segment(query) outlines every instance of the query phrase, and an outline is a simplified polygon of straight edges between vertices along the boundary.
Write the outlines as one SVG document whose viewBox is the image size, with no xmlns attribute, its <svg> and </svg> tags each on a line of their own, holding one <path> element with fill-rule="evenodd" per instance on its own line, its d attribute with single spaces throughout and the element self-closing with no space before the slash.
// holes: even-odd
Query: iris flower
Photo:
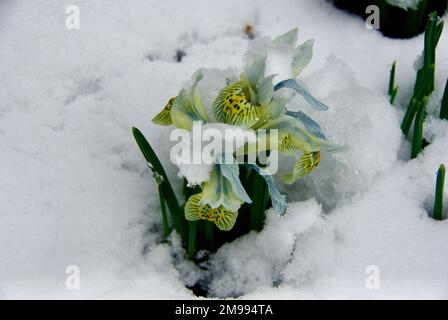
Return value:
<svg viewBox="0 0 448 320">
<path fill-rule="evenodd" d="M 249 54 L 249 60 L 238 80 L 223 87 L 211 105 L 206 107 L 202 101 L 198 86 L 203 77 L 202 71 L 197 72 L 190 88 L 182 89 L 176 97 L 170 98 L 166 106 L 153 120 L 157 125 L 173 125 L 177 128 L 191 130 L 194 121 L 209 122 L 213 119 L 217 122 L 252 130 L 257 134 L 256 144 L 265 146 L 264 150 L 276 150 L 287 155 L 295 157 L 296 153 L 302 153 L 292 171 L 282 178 L 286 183 L 290 184 L 307 175 L 319 165 L 322 150 L 337 151 L 342 147 L 329 142 L 318 123 L 300 111 L 295 112 L 287 110 L 287 99 L 277 92 L 286 87 L 300 94 L 315 110 L 326 111 L 328 107 L 314 98 L 306 87 L 297 77 L 311 60 L 314 40 L 309 40 L 297 46 L 297 29 L 293 29 L 271 41 Z M 202 183 L 201 192 L 190 197 L 185 206 L 185 215 L 187 220 L 206 220 L 215 223 L 219 229 L 227 231 L 232 229 L 237 219 L 238 211 L 242 204 L 252 202 L 239 179 L 239 163 L 234 159 L 235 152 L 231 154 L 221 154 L 217 155 L 209 180 Z M 274 85 L 275 74 L 266 75 L 267 66 L 271 68 L 269 50 L 290 52 L 289 59 L 285 59 L 291 77 L 283 80 Z M 258 172 L 266 181 L 274 209 L 280 216 L 286 212 L 286 199 L 279 191 L 269 173 L 254 163 L 246 163 L 245 165 Z M 278 135 L 271 134 L 273 129 L 278 130 Z"/>
</svg>

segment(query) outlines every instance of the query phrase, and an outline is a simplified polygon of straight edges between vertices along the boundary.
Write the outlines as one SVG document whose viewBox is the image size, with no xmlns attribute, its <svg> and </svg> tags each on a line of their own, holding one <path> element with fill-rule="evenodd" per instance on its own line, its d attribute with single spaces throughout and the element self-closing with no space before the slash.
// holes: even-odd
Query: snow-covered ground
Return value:
<svg viewBox="0 0 448 320">
<path fill-rule="evenodd" d="M 448 164 L 448 122 L 434 118 L 448 73 L 448 28 L 443 32 L 437 52 L 436 89 L 429 107 L 432 111 L 425 125 L 426 137 L 431 143 L 417 159 L 409 161 L 410 145 L 402 136 L 399 127 L 403 112 L 401 107 L 388 104 L 387 89 L 390 65 L 397 59 L 398 105 L 407 105 L 415 78 L 413 63 L 423 44 L 422 36 L 407 40 L 391 40 L 366 27 L 361 19 L 337 10 L 325 0 L 227 1 L 184 0 L 150 1 L 1 0 L 0 5 L 0 277 L 0 298 L 195 298 L 185 285 L 207 280 L 212 296 L 255 299 L 338 298 L 448 298 L 448 222 L 437 222 L 426 216 L 434 197 L 435 173 L 440 163 Z M 161 221 L 156 186 L 131 135 L 131 126 L 140 127 L 159 154 L 174 181 L 177 170 L 169 161 L 167 130 L 154 125 L 149 121 L 200 67 L 216 68 L 241 67 L 249 41 L 242 31 L 246 24 L 253 25 L 255 36 L 276 36 L 298 26 L 300 42 L 312 37 L 316 40 L 313 60 L 301 77 L 315 95 L 332 108 L 325 113 L 313 111 L 298 97 L 296 104 L 319 121 L 330 140 L 351 146 L 346 153 L 324 154 L 321 166 L 308 177 L 291 187 L 281 187 L 291 201 L 287 216 L 281 220 L 269 210 L 267 225 L 261 233 L 252 233 L 222 248 L 210 259 L 208 272 L 202 271 L 187 261 L 179 249 L 161 242 Z M 65 28 L 66 7 L 73 4 L 80 7 L 80 30 L 69 30 Z M 67 290 L 66 267 L 70 265 L 80 266 L 80 290 Z M 373 289 L 365 284 L 379 270 L 379 288 Z M 180 48 L 187 54 L 179 64 L 174 57 Z"/>
</svg>

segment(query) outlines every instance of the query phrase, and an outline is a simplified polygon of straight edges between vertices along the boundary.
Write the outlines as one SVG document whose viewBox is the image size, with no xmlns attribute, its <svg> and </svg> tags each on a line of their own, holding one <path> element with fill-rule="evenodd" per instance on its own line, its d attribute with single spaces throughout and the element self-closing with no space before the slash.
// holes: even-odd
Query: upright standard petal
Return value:
<svg viewBox="0 0 448 320">
<path fill-rule="evenodd" d="M 298 46 L 297 47 L 296 52 L 293 58 L 292 65 L 292 70 L 294 77 L 297 77 L 302 71 L 310 62 L 312 60 L 313 52 L 314 39 L 311 39 L 306 41 L 302 44 Z"/>
<path fill-rule="evenodd" d="M 256 99 L 259 104 L 264 105 L 269 104 L 272 99 L 274 95 L 274 88 L 272 82 L 272 81 L 275 76 L 276 75 L 271 75 L 262 79 L 257 87 L 256 94 L 257 99 Z"/>
<path fill-rule="evenodd" d="M 257 85 L 264 77 L 264 75 L 266 71 L 266 57 L 262 55 L 258 56 L 251 62 L 245 67 L 245 71 L 241 75 L 241 80 L 244 80 L 248 82 L 252 88 L 253 89 L 255 89 Z"/>
<path fill-rule="evenodd" d="M 298 36 L 298 30 L 299 29 L 295 28 L 289 31 L 284 34 L 277 37 L 272 41 L 275 44 L 283 44 L 295 46 L 297 44 Z"/>
<path fill-rule="evenodd" d="M 200 97 L 198 86 L 199 81 L 204 77 L 200 71 L 196 73 L 195 79 L 192 86 L 189 90 L 185 89 L 182 89 L 173 104 L 171 112 L 171 117 L 174 125 L 178 128 L 189 130 L 192 128 L 193 121 L 197 121 L 208 122 L 208 116 L 205 110 L 205 108 Z"/>
</svg>

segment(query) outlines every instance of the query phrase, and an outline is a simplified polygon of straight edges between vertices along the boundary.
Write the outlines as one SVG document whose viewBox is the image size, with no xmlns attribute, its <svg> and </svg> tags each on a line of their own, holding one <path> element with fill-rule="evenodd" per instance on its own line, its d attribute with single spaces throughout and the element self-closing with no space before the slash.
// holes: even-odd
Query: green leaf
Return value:
<svg viewBox="0 0 448 320">
<path fill-rule="evenodd" d="M 205 221 L 204 229 L 204 233 L 205 239 L 206 244 L 210 250 L 210 251 L 214 251 L 215 249 L 215 224 L 211 222 L 207 221 Z"/>
<path fill-rule="evenodd" d="M 423 55 L 423 65 L 417 72 L 416 82 L 415 83 L 413 96 L 404 116 L 401 128 L 404 134 L 407 135 L 409 131 L 410 127 L 418 108 L 417 104 L 423 102 L 424 97 L 428 97 L 434 89 L 435 77 L 436 48 L 442 32 L 444 24 L 437 15 L 437 12 L 433 12 L 429 16 L 426 28 L 425 35 Z M 417 146 L 418 142 L 414 140 L 413 143 L 413 150 L 417 151 L 420 148 Z M 418 122 L 416 118 L 416 124 Z"/>
<path fill-rule="evenodd" d="M 268 198 L 266 182 L 264 180 L 255 170 L 253 170 L 254 174 L 253 187 L 251 197 L 253 202 L 250 208 L 250 229 L 252 230 L 261 231 L 264 221 L 264 212 L 266 208 L 267 204 L 267 198 Z"/>
<path fill-rule="evenodd" d="M 159 159 L 146 139 L 139 129 L 133 127 L 132 129 L 133 135 L 142 153 L 154 175 L 159 185 L 159 189 L 170 211 L 174 227 L 181 236 L 184 242 L 185 240 L 186 242 L 187 226 L 183 211 L 180 206 L 163 167 L 161 164 Z"/>
<path fill-rule="evenodd" d="M 436 220 L 442 220 L 443 218 L 443 198 L 444 194 L 443 189 L 444 189 L 445 171 L 445 165 L 441 164 L 438 171 L 437 176 L 436 185 L 435 202 L 434 207 L 433 218 Z"/>
<path fill-rule="evenodd" d="M 428 101 L 428 97 L 425 97 L 422 102 L 418 102 L 417 114 L 415 119 L 414 128 L 414 134 L 412 144 L 412 149 L 411 158 L 416 158 L 422 149 L 423 135 L 423 123 L 426 115 L 425 108 Z"/>
<path fill-rule="evenodd" d="M 434 65 L 432 67 L 426 70 L 423 79 L 418 84 L 414 92 L 414 94 L 404 116 L 401 128 L 402 128 L 402 132 L 406 135 L 408 134 L 411 124 L 418 109 L 418 105 L 424 98 L 425 88 L 429 80 L 434 74 Z"/>
<path fill-rule="evenodd" d="M 444 91 L 444 94 L 442 100 L 440 114 L 440 118 L 443 119 L 448 120 L 448 78 L 446 84 Z"/>
<path fill-rule="evenodd" d="M 164 235 L 167 239 L 171 232 L 171 229 L 168 223 L 168 219 L 167 215 L 165 197 L 164 199 L 162 188 L 161 190 L 160 184 L 158 190 L 162 216 L 162 220 Z"/>
<path fill-rule="evenodd" d="M 391 69 L 389 83 L 389 88 L 388 93 L 390 97 L 390 102 L 393 106 L 398 90 L 398 88 L 395 84 L 395 79 L 396 65 L 396 61 L 394 61 L 394 62 Z"/>
<path fill-rule="evenodd" d="M 189 221 L 188 223 L 189 229 L 189 233 L 188 248 L 187 250 L 189 259 L 192 260 L 196 251 L 196 244 L 197 232 L 197 228 L 198 222 L 196 221 Z"/>
</svg>

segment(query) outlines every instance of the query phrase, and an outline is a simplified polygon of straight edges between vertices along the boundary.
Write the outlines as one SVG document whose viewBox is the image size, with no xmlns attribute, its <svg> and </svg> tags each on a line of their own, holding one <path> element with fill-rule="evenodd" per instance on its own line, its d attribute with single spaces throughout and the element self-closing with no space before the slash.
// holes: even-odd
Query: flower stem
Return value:
<svg viewBox="0 0 448 320">
<path fill-rule="evenodd" d="M 162 218 L 163 230 L 165 238 L 167 238 L 169 235 L 171 231 L 170 226 L 169 228 L 167 213 L 165 200 L 163 196 L 163 192 L 161 189 L 160 184 L 158 188 L 160 204 L 162 213 Z"/>
<path fill-rule="evenodd" d="M 193 259 L 196 249 L 197 226 L 197 222 L 195 221 L 191 221 L 188 223 L 189 227 L 189 231 L 188 250 L 188 256 L 190 260 Z"/>
<path fill-rule="evenodd" d="M 437 175 L 436 186 L 435 200 L 433 217 L 435 220 L 439 220 L 439 221 L 443 219 L 443 194 L 445 175 L 445 165 L 441 164 L 438 171 Z"/>
<path fill-rule="evenodd" d="M 204 229 L 204 233 L 206 244 L 209 248 L 211 251 L 215 250 L 214 228 L 214 224 L 211 222 L 206 221 L 205 224 Z"/>
<path fill-rule="evenodd" d="M 163 167 L 160 161 L 152 148 L 142 133 L 137 128 L 133 127 L 132 130 L 133 135 L 143 155 L 154 175 L 158 179 L 159 189 L 162 193 L 171 214 L 172 221 L 175 229 L 181 236 L 184 243 L 186 243 L 187 229 L 188 226 L 184 217 L 184 213 L 180 206 Z"/>
<path fill-rule="evenodd" d="M 251 196 L 253 202 L 251 206 L 250 223 L 250 229 L 252 230 L 261 231 L 263 224 L 263 216 L 266 205 L 265 199 L 266 189 L 266 184 L 263 178 L 257 173 L 254 179 L 253 189 L 253 193 Z"/>
</svg>

